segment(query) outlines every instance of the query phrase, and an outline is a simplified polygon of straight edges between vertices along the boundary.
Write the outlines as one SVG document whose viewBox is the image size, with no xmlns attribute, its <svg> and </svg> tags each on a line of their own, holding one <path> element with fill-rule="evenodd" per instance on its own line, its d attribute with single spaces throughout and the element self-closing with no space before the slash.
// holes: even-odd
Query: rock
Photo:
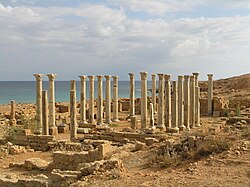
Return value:
<svg viewBox="0 0 250 187">
<path fill-rule="evenodd" d="M 138 151 L 143 149 L 146 145 L 146 144 L 138 141 L 135 143 L 135 147 L 134 151 Z"/>
<path fill-rule="evenodd" d="M 32 158 L 25 160 L 25 161 L 23 165 L 23 167 L 29 170 L 46 170 L 49 164 L 50 163 L 46 161 L 39 158 Z"/>
</svg>

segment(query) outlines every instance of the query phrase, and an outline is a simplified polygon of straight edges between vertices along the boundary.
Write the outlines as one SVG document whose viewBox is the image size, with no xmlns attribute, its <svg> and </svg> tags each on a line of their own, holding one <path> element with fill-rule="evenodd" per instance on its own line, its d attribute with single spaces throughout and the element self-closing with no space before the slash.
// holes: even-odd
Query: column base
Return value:
<svg viewBox="0 0 250 187">
<path fill-rule="evenodd" d="M 190 131 L 190 127 L 188 126 L 189 127 L 185 127 L 185 131 Z"/>
<path fill-rule="evenodd" d="M 179 128 L 177 127 L 173 128 L 169 128 L 168 131 L 170 133 L 179 133 Z"/>
<path fill-rule="evenodd" d="M 155 127 L 161 131 L 166 131 L 166 127 L 163 125 L 158 125 Z"/>
<path fill-rule="evenodd" d="M 42 133 L 42 129 L 36 129 L 35 131 L 34 129 L 34 134 L 37 135 L 41 135 Z"/>
<path fill-rule="evenodd" d="M 111 124 L 113 122 L 110 120 L 106 120 L 106 122 L 105 120 L 106 124 Z"/>
<path fill-rule="evenodd" d="M 112 122 L 119 122 L 121 120 L 117 119 L 113 119 Z"/>
<path fill-rule="evenodd" d="M 199 123 L 194 125 L 196 126 L 194 127 L 200 127 L 202 125 Z"/>
<path fill-rule="evenodd" d="M 55 136 L 58 135 L 58 131 L 57 127 L 49 127 L 49 135 Z"/>
<path fill-rule="evenodd" d="M 179 131 L 184 131 L 186 128 L 184 125 L 177 128 L 179 128 Z"/>
</svg>

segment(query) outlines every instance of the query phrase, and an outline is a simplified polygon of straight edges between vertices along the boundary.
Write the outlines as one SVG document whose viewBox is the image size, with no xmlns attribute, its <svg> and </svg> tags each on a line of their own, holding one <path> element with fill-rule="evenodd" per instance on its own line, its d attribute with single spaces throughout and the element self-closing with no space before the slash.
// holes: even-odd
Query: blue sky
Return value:
<svg viewBox="0 0 250 187">
<path fill-rule="evenodd" d="M 200 72 L 202 79 L 206 79 L 206 73 L 214 73 L 216 79 L 237 75 L 250 72 L 250 0 L 244 0 L 110 0 L 0 0 L 0 81 L 9 80 L 34 80 L 33 73 L 58 73 L 58 80 L 65 80 L 78 79 L 78 75 L 119 75 L 121 80 L 128 80 L 128 72 L 134 72 L 139 80 L 139 71 L 145 71 L 152 73 L 165 73 L 172 74 L 174 80 L 178 75 Z"/>
</svg>

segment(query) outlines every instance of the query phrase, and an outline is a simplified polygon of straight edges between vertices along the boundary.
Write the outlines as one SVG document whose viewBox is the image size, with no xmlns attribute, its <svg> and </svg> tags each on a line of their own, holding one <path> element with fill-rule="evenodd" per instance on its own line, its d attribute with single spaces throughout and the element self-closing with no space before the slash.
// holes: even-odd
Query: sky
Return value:
<svg viewBox="0 0 250 187">
<path fill-rule="evenodd" d="M 52 73 L 58 74 L 57 80 L 66 80 L 79 79 L 78 75 L 118 75 L 120 80 L 129 80 L 128 72 L 134 72 L 137 79 L 141 78 L 139 72 L 144 71 L 148 72 L 148 79 L 151 79 L 150 73 L 160 73 L 171 74 L 174 80 L 178 75 L 190 74 L 199 71 L 201 79 L 205 80 L 208 73 L 213 73 L 215 79 L 224 78 L 247 73 L 250 69 L 250 0 L 0 0 L 0 81 L 23 80 L 35 80 L 32 74 L 37 73 L 47 74 Z"/>
</svg>

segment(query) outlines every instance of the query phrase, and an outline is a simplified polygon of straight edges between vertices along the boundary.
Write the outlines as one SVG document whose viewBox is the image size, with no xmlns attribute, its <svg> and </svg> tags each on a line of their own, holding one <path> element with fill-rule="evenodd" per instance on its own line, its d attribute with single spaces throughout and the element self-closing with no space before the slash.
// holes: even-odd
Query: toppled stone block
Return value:
<svg viewBox="0 0 250 187">
<path fill-rule="evenodd" d="M 143 149 L 146 145 L 146 144 L 138 141 L 135 143 L 135 147 L 134 151 L 138 151 Z"/>
<path fill-rule="evenodd" d="M 64 186 L 69 186 L 71 184 L 76 182 L 79 178 L 81 174 L 81 172 L 79 171 L 72 171 L 68 170 L 66 171 L 62 171 L 59 169 L 54 169 L 51 173 L 51 180 L 49 184 L 49 186 L 53 187 Z"/>
<path fill-rule="evenodd" d="M 50 163 L 46 161 L 39 158 L 32 158 L 25 160 L 25 161 L 23 165 L 23 167 L 29 170 L 46 170 L 49 164 Z"/>
</svg>

